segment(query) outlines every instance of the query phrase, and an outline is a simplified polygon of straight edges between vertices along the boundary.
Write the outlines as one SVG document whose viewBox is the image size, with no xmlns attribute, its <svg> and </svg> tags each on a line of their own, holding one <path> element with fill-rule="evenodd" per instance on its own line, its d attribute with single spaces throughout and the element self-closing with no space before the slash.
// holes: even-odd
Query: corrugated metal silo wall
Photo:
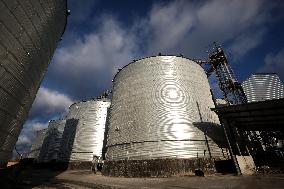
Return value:
<svg viewBox="0 0 284 189">
<path fill-rule="evenodd" d="M 41 147 L 42 147 L 43 142 L 46 135 L 47 129 L 43 129 L 45 130 L 41 130 L 37 132 L 37 135 L 31 147 L 31 149 L 28 156 L 30 158 L 34 158 L 36 160 L 38 159 Z"/>
<path fill-rule="evenodd" d="M 0 0 L 0 90 L 0 167 L 6 165 L 7 160 L 11 157 L 13 149 L 20 133 L 25 120 L 38 90 L 39 86 L 59 40 L 65 29 L 66 21 L 66 0 Z"/>
<path fill-rule="evenodd" d="M 110 105 L 110 101 L 107 99 L 103 99 L 101 100 L 92 100 L 84 102 L 74 103 L 70 108 L 67 117 L 66 127 L 63 135 L 62 147 L 61 151 L 60 160 L 65 162 L 72 161 L 92 161 L 94 155 L 98 156 L 102 156 L 102 152 L 104 136 L 105 126 L 107 114 L 107 110 Z"/>
<path fill-rule="evenodd" d="M 57 160 L 59 153 L 61 145 L 62 137 L 63 134 L 66 121 L 67 120 L 53 120 L 49 122 L 48 131 L 47 129 L 46 135 L 41 148 L 38 161 L 41 162 L 48 162 L 52 160 Z"/>
<path fill-rule="evenodd" d="M 212 157 L 222 157 L 223 155 L 221 150 L 211 138 L 207 137 L 208 144 L 204 134 L 206 128 L 210 130 L 214 125 L 219 124 L 218 116 L 211 110 L 214 106 L 207 77 L 202 68 L 194 62 L 185 58 L 173 56 L 158 56 L 139 60 L 126 66 L 115 76 L 113 86 L 113 95 L 109 118 L 109 129 L 106 156 L 107 160 L 142 159 L 171 158 L 181 158 L 208 157 L 210 149 Z"/>
<path fill-rule="evenodd" d="M 279 75 L 274 74 L 264 73 L 262 74 L 254 74 L 242 83 L 242 86 L 245 93 L 249 102 L 265 101 L 266 100 L 279 99 L 284 98 L 284 88 L 283 84 L 278 76 Z"/>
</svg>

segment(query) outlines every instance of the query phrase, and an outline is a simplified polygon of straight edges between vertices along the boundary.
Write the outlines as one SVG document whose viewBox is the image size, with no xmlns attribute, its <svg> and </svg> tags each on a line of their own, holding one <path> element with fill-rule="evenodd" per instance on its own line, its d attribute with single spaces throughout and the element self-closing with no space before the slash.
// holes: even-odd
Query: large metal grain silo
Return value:
<svg viewBox="0 0 284 189">
<path fill-rule="evenodd" d="M 57 45 L 65 29 L 67 12 L 66 7 L 66 0 L 33 0 L 29 1 L 15 0 L 0 0 L 0 90 L 0 167 L 5 166 L 7 161 L 11 156 L 12 152 L 30 108 L 33 102 L 41 81 Z"/>
<path fill-rule="evenodd" d="M 39 156 L 42 145 L 46 135 L 47 129 L 44 129 L 39 131 L 38 130 L 37 135 L 31 147 L 28 157 L 31 158 L 35 159 L 35 161 L 37 161 Z"/>
<path fill-rule="evenodd" d="M 207 77 L 202 67 L 193 61 L 182 57 L 172 56 L 157 56 L 139 60 L 129 64 L 117 73 L 113 81 L 113 96 L 109 116 L 109 127 L 106 158 L 108 162 L 120 160 L 140 160 L 163 159 L 194 159 L 202 157 L 207 158 L 216 158 L 223 157 L 222 149 L 214 142 L 210 136 L 210 131 L 214 128 L 218 127 L 219 121 L 217 115 L 211 110 L 214 106 Z M 112 170 L 118 169 L 115 164 L 120 164 L 117 162 L 113 164 L 106 163 L 107 175 L 115 175 Z M 146 164 L 143 166 L 145 170 Z"/>
<path fill-rule="evenodd" d="M 78 162 L 79 164 L 83 162 L 90 162 L 93 160 L 93 156 L 102 156 L 102 152 L 106 119 L 107 115 L 107 110 L 110 105 L 110 101 L 105 98 L 99 99 L 79 102 L 74 104 L 70 106 L 68 114 L 66 118 L 67 119 L 66 126 L 63 136 L 62 147 L 61 151 L 60 160 L 64 162 Z"/>
<path fill-rule="evenodd" d="M 56 161 L 58 158 L 59 153 L 61 145 L 62 137 L 64 131 L 66 120 L 64 119 L 60 120 L 51 120 L 49 123 L 49 125 L 41 148 L 38 160 L 38 162 L 45 162 Z"/>
</svg>

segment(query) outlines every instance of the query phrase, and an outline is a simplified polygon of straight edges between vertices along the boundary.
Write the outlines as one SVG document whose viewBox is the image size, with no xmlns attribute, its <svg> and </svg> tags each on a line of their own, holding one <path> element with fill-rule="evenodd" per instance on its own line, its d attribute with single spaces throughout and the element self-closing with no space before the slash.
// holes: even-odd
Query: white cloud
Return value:
<svg viewBox="0 0 284 189">
<path fill-rule="evenodd" d="M 25 135 L 20 135 L 22 136 L 19 136 L 17 143 L 17 145 L 24 145 L 31 144 L 31 138 Z"/>
<path fill-rule="evenodd" d="M 124 61 L 129 61 L 130 58 L 133 57 L 133 45 L 129 35 L 123 31 L 123 30 L 115 20 L 110 17 L 105 17 L 101 30 L 97 32 L 85 35 L 82 39 L 78 38 L 71 46 L 65 48 L 59 49 L 55 55 L 56 69 L 59 69 L 58 72 L 66 72 L 72 76 L 80 75 L 86 72 L 91 72 L 103 69 L 107 65 L 116 67 L 120 65 Z"/>
<path fill-rule="evenodd" d="M 149 15 L 149 23 L 146 24 L 140 29 L 149 28 L 150 35 L 148 47 L 150 52 L 158 49 L 162 50 L 167 49 L 176 48 L 179 42 L 185 38 L 187 33 L 191 30 L 195 23 L 194 10 L 190 5 L 182 1 L 174 1 L 168 5 L 158 4 L 154 5 Z"/>
<path fill-rule="evenodd" d="M 266 30 L 264 29 L 254 32 L 255 33 L 251 32 L 245 33 L 240 35 L 234 39 L 234 43 L 230 46 L 233 55 L 235 56 L 233 57 L 241 57 L 254 48 L 258 46 L 261 42 L 263 37 L 266 32 Z"/>
<path fill-rule="evenodd" d="M 259 45 L 267 31 L 266 27 L 266 23 L 270 22 L 269 15 L 272 6 L 264 6 L 264 1 L 252 0 L 250 1 L 238 0 L 227 1 L 223 0 L 214 0 L 205 2 L 175 1 L 168 3 L 162 3 L 154 4 L 151 10 L 142 18 L 138 18 L 131 24 L 126 26 L 121 22 L 112 16 L 106 15 L 98 15 L 93 19 L 97 21 L 96 29 L 81 36 L 73 36 L 72 42 L 65 42 L 69 44 L 57 50 L 47 75 L 48 79 L 55 89 L 64 88 L 64 91 L 75 99 L 90 98 L 111 87 L 111 81 L 118 68 L 120 68 L 130 62 L 135 58 L 152 55 L 161 52 L 164 54 L 176 54 L 183 53 L 185 56 L 193 58 L 201 58 L 206 56 L 205 50 L 208 45 L 214 41 L 227 44 L 229 51 L 233 52 L 236 56 L 241 57 Z"/>
<path fill-rule="evenodd" d="M 284 48 L 281 49 L 281 50 L 276 53 L 270 53 L 265 56 L 265 61 L 264 59 L 265 65 L 261 67 L 258 71 L 261 72 L 274 72 L 276 73 L 283 78 L 284 78 Z"/>
<path fill-rule="evenodd" d="M 259 0 L 243 1 L 245 0 L 234 0 L 230 1 L 222 0 L 214 0 L 203 2 L 175 1 L 168 3 L 162 3 L 154 5 L 147 18 L 136 22 L 140 22 L 139 29 L 144 31 L 145 46 L 147 54 L 156 54 L 159 52 L 170 54 L 182 53 L 192 58 L 197 58 L 205 54 L 206 47 L 214 41 L 227 44 L 229 48 L 236 56 L 241 57 L 259 45 L 267 31 L 267 23 L 274 21 L 271 18 L 270 13 L 273 8 L 273 3 L 266 5 L 265 1 Z"/>
<path fill-rule="evenodd" d="M 33 123 L 31 127 L 32 130 L 37 132 L 38 131 L 42 130 L 46 128 L 47 128 L 48 124 L 46 123 L 45 123 L 35 122 L 37 123 Z"/>
<path fill-rule="evenodd" d="M 201 8 L 197 10 L 198 17 L 199 23 L 205 31 L 203 32 L 210 32 L 214 31 L 217 32 L 221 32 L 220 35 L 224 35 L 226 39 L 227 38 L 245 29 L 249 26 L 254 25 L 259 18 L 255 16 L 260 14 L 261 7 L 263 1 L 255 0 L 246 1 L 244 0 L 233 0 L 229 1 L 225 0 L 212 0 L 214 1 L 209 1 L 201 6 Z"/>
<path fill-rule="evenodd" d="M 88 34 L 74 41 L 72 45 L 60 49 L 59 48 L 54 57 L 54 63 L 49 69 L 53 84 L 63 87 L 67 90 L 69 94 L 73 95 L 77 98 L 90 98 L 95 96 L 95 93 L 101 93 L 101 90 L 107 89 L 111 84 L 111 79 L 119 68 L 131 61 L 132 61 L 135 56 L 137 45 L 136 47 L 134 36 L 122 28 L 116 20 L 111 17 L 105 16 L 102 19 L 102 25 L 100 25 L 98 31 Z"/>
<path fill-rule="evenodd" d="M 30 113 L 30 117 L 46 117 L 58 114 L 63 114 L 67 112 L 68 111 L 68 107 L 72 104 L 72 99 L 71 99 L 66 95 L 54 90 L 49 89 L 44 87 L 41 87 L 38 92 Z"/>
<path fill-rule="evenodd" d="M 263 35 L 258 35 L 253 41 L 255 45 L 249 44 L 249 40 L 258 30 L 265 31 L 267 21 L 269 20 L 267 16 L 270 10 L 268 6 L 265 10 L 264 1 L 252 0 L 251 1 L 237 0 L 228 1 L 224 0 L 213 0 L 203 4 L 196 12 L 198 22 L 197 23 L 194 30 L 189 34 L 187 39 L 184 42 L 184 50 L 188 49 L 197 54 L 199 52 L 204 52 L 206 46 L 214 41 L 220 42 L 222 44 L 227 44 L 227 50 L 234 52 L 232 53 L 241 52 L 235 56 L 239 57 L 244 55 L 261 43 Z M 243 49 L 244 44 L 249 46 Z"/>
</svg>

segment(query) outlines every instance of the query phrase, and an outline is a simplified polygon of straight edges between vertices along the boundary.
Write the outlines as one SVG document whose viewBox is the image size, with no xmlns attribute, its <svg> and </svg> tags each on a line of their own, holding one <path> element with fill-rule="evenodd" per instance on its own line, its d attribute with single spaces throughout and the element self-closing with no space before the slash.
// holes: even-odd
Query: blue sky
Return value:
<svg viewBox="0 0 284 189">
<path fill-rule="evenodd" d="M 118 69 L 135 59 L 158 54 L 182 54 L 189 58 L 206 58 L 206 51 L 212 42 L 217 41 L 223 46 L 231 64 L 239 80 L 243 81 L 253 73 L 258 72 L 276 72 L 284 81 L 284 2 L 280 0 L 267 1 L 263 0 L 238 0 L 184 1 L 180 0 L 176 1 L 165 0 L 161 1 L 139 0 L 105 0 L 101 1 L 91 0 L 68 0 L 68 7 L 71 11 L 65 33 L 55 53 L 38 93 L 23 130 L 17 143 L 17 148 L 22 152 L 28 150 L 35 136 L 35 132 L 41 129 L 46 128 L 50 119 L 54 119 L 65 116 L 69 106 L 74 102 L 95 97 L 111 86 L 111 80 Z M 216 86 L 216 80 L 210 79 L 212 87 Z"/>
</svg>

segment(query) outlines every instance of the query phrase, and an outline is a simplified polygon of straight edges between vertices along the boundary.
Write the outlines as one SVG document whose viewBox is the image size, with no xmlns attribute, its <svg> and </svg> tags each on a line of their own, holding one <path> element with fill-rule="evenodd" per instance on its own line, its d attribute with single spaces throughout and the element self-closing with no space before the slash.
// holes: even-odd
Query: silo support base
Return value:
<svg viewBox="0 0 284 189">
<path fill-rule="evenodd" d="M 68 169 L 71 170 L 91 170 L 92 164 L 92 162 L 90 161 L 72 161 L 68 163 Z"/>
<path fill-rule="evenodd" d="M 54 162 L 50 161 L 51 162 L 44 162 L 34 163 L 34 166 L 37 168 L 49 168 L 55 170 L 91 170 L 92 164 L 92 162 L 90 161 L 78 161 L 62 162 L 63 161 L 58 162 Z"/>
<path fill-rule="evenodd" d="M 176 175 L 194 175 L 196 170 L 200 170 L 205 174 L 212 174 L 216 173 L 215 165 L 214 164 L 214 160 L 209 158 L 192 158 L 190 159 L 163 159 L 141 160 L 131 160 L 109 161 L 105 161 L 103 169 L 102 174 L 106 176 L 113 176 L 120 177 L 118 176 L 131 177 L 168 177 Z"/>
</svg>

